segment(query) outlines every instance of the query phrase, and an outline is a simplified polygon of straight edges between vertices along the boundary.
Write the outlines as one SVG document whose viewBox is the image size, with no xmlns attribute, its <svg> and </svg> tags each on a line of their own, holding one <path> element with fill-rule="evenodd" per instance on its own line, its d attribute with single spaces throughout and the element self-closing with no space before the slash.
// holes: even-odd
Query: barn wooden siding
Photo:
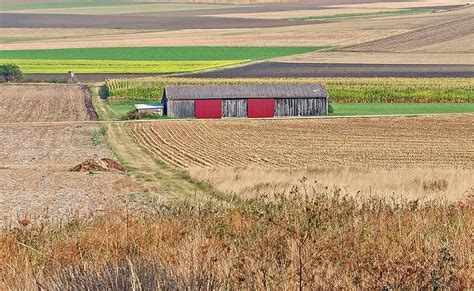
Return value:
<svg viewBox="0 0 474 291">
<path fill-rule="evenodd" d="M 279 84 L 248 84 L 244 85 L 176 85 L 166 86 L 163 101 L 166 114 L 171 117 L 180 118 L 209 118 L 232 117 L 266 118 L 276 116 L 314 116 L 327 114 L 328 98 L 328 93 L 325 87 L 319 84 L 303 84 L 299 85 Z"/>
<path fill-rule="evenodd" d="M 166 105 L 167 115 L 171 117 L 182 118 L 194 118 L 195 116 L 195 104 L 194 100 L 166 100 Z"/>
<path fill-rule="evenodd" d="M 284 99 L 275 99 L 275 116 L 315 116 L 325 114 L 327 114 L 327 108 L 326 104 L 328 99 L 322 98 L 313 98 L 309 99 L 295 98 L 286 98 Z"/>
<path fill-rule="evenodd" d="M 231 99 L 229 100 L 223 100 L 222 105 L 222 117 L 246 117 L 247 115 L 247 110 L 248 104 L 247 99 Z"/>
</svg>

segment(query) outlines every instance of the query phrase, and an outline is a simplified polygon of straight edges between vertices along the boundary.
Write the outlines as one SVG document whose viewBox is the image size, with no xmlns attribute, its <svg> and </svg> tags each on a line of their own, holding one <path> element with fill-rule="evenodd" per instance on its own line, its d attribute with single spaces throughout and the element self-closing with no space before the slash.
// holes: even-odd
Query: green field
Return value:
<svg viewBox="0 0 474 291">
<path fill-rule="evenodd" d="M 414 8 L 416 9 L 410 9 L 394 10 L 374 12 L 356 13 L 351 13 L 339 14 L 323 16 L 311 16 L 295 18 L 290 18 L 287 20 L 298 21 L 324 20 L 333 19 L 341 19 L 352 18 L 367 17 L 378 16 L 401 15 L 414 14 L 429 13 L 434 10 L 430 9 Z"/>
<path fill-rule="evenodd" d="M 221 61 L 226 60 L 256 60 L 272 58 L 315 51 L 328 48 L 329 47 L 201 47 L 197 46 L 195 47 L 131 47 L 109 48 L 92 48 L 70 49 L 30 50 L 18 50 L 0 51 L 0 59 L 37 59 L 60 60 L 138 60 L 163 61 L 202 61 L 217 60 Z"/>
<path fill-rule="evenodd" d="M 24 74 L 63 74 L 71 70 L 81 74 L 105 73 L 112 74 L 116 73 L 121 74 L 127 73 L 129 74 L 150 73 L 163 74 L 191 72 L 200 70 L 204 70 L 233 65 L 247 61 L 248 60 L 230 61 L 123 61 L 107 60 L 105 61 L 97 60 L 21 60 L 0 60 L 0 63 L 12 63 L 18 65 Z"/>
<path fill-rule="evenodd" d="M 46 73 L 65 73 L 70 70 L 81 73 L 182 73 L 215 68 L 247 62 L 315 51 L 328 48 L 326 47 L 126 47 L 122 48 L 94 48 L 72 49 L 30 50 L 18 50 L 0 51 L 0 64 L 5 63 L 17 64 L 24 73 L 33 73 L 37 74 Z"/>
<path fill-rule="evenodd" d="M 348 116 L 355 115 L 353 116 L 366 115 L 396 115 L 425 114 L 457 113 L 470 113 L 474 112 L 474 103 L 467 103 L 463 104 L 459 103 L 333 103 L 334 113 L 330 114 L 332 116 Z"/>
</svg>

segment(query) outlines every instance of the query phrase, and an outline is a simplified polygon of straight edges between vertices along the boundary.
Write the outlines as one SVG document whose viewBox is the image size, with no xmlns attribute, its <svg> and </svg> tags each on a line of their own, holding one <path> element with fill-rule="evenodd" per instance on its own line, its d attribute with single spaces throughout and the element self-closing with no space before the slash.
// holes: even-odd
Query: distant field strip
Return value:
<svg viewBox="0 0 474 291">
<path fill-rule="evenodd" d="M 265 79 L 203 79 L 181 78 L 146 78 L 148 79 L 120 80 L 110 80 L 105 83 L 110 96 L 110 102 L 116 102 L 153 101 L 162 96 L 165 85 L 187 84 L 192 85 L 221 84 L 245 84 L 249 83 L 260 84 L 290 84 L 321 83 L 327 86 L 331 102 L 352 103 L 467 103 L 474 102 L 474 78 L 468 78 L 342 78 L 313 78 Z"/>
<path fill-rule="evenodd" d="M 131 124 L 132 130 L 137 142 L 154 154 L 159 159 L 171 166 L 180 168 L 201 167 L 250 167 L 273 168 L 326 167 L 414 167 L 455 167 L 472 168 L 474 164 L 474 136 L 470 133 L 474 132 L 474 113 L 460 116 L 439 116 L 377 119 L 377 118 L 273 120 L 179 121 L 165 121 Z"/>
<path fill-rule="evenodd" d="M 0 11 L 15 11 L 24 10 L 47 9 L 68 8 L 91 7 L 105 7 L 121 6 L 138 5 L 151 4 L 144 2 L 139 2 L 101 1 L 70 1 L 66 2 L 54 2 L 32 3 L 0 3 Z"/>
<path fill-rule="evenodd" d="M 24 73 L 29 74 L 63 74 L 71 70 L 75 72 L 84 74 L 93 73 L 128 73 L 132 74 L 139 73 L 152 73 L 163 74 L 191 72 L 233 65 L 247 61 L 248 60 L 227 61 L 126 61 L 104 60 L 14 60 L 0 60 L 0 63 L 13 63 L 19 66 Z"/>
<path fill-rule="evenodd" d="M 358 18 L 363 17 L 385 16 L 396 15 L 407 15 L 412 14 L 429 13 L 434 10 L 430 9 L 416 8 L 418 9 L 412 9 L 394 10 L 374 12 L 349 13 L 331 15 L 317 16 L 311 16 L 295 18 L 290 18 L 287 20 L 300 21 L 322 20 L 335 19 Z"/>
<path fill-rule="evenodd" d="M 185 73 L 221 67 L 250 61 L 303 53 L 319 50 L 327 47 L 125 47 L 123 48 L 96 48 L 74 49 L 30 50 L 0 51 L 0 63 L 10 63 L 17 64 L 26 73 L 34 74 L 51 73 L 64 73 L 69 70 L 73 70 L 78 73 Z"/>
<path fill-rule="evenodd" d="M 20 50 L 0 51 L 0 59 L 38 59 L 61 60 L 135 60 L 166 61 L 197 61 L 220 60 L 255 60 L 272 58 L 315 51 L 327 48 L 329 47 L 123 47 L 119 48 L 93 48 L 71 49 L 31 50 Z"/>
</svg>

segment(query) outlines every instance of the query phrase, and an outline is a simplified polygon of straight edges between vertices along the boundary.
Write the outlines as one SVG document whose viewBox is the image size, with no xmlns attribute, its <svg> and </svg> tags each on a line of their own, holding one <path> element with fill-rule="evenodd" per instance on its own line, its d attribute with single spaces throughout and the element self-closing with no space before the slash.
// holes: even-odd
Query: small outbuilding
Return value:
<svg viewBox="0 0 474 291">
<path fill-rule="evenodd" d="M 151 104 L 135 104 L 134 106 L 137 112 L 142 113 L 152 113 L 160 115 L 163 115 L 163 105 L 159 103 L 155 103 Z"/>
<path fill-rule="evenodd" d="M 287 85 L 283 84 L 269 85 L 248 84 L 248 85 L 182 85 L 165 86 L 163 100 L 164 114 L 176 118 L 211 118 L 234 117 L 265 118 L 289 116 L 315 116 L 327 114 L 328 110 L 328 93 L 325 87 L 319 84 Z"/>
</svg>

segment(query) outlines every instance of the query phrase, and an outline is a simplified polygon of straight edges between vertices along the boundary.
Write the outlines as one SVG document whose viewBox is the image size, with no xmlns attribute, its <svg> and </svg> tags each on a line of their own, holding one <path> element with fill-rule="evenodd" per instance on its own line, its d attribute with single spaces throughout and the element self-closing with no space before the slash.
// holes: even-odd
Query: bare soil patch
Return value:
<svg viewBox="0 0 474 291">
<path fill-rule="evenodd" d="M 465 115 L 382 118 L 299 119 L 293 120 L 233 120 L 211 121 L 166 121 L 131 125 L 138 143 L 155 153 L 156 157 L 171 166 L 183 168 L 198 167 L 245 167 L 278 168 L 337 167 L 358 167 L 407 168 L 416 167 L 467 168 L 472 169 L 474 164 L 474 138 L 471 133 L 474 129 L 474 114 Z"/>
<path fill-rule="evenodd" d="M 53 85 L 33 84 L 29 85 L 21 84 L 2 84 L 0 87 L 0 103 L 3 107 L 0 111 L 0 122 L 12 122 L 65 121 L 95 120 L 96 116 L 91 104 L 90 97 L 84 87 L 76 85 Z"/>
</svg>

